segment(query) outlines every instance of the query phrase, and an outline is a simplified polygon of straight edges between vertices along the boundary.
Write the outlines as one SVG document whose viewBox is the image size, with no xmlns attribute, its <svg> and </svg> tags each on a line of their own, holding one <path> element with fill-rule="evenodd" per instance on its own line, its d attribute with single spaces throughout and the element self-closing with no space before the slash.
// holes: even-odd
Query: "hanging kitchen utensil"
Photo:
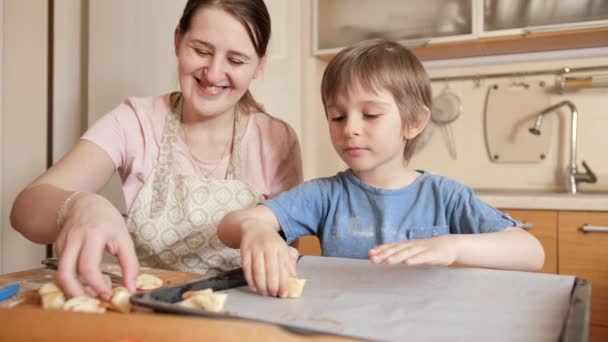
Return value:
<svg viewBox="0 0 608 342">
<path fill-rule="evenodd" d="M 503 82 L 489 86 L 486 100 L 484 124 L 486 145 L 490 160 L 496 163 L 526 163 L 539 162 L 545 159 L 549 149 L 552 132 L 558 132 L 557 127 L 553 127 L 556 123 L 558 116 L 548 115 L 544 117 L 543 134 L 535 135 L 529 132 L 539 111 L 549 106 L 551 102 L 544 82 Z"/>
<path fill-rule="evenodd" d="M 451 125 L 460 115 L 462 111 L 462 103 L 460 97 L 452 91 L 448 84 L 439 95 L 433 99 L 433 105 L 431 113 L 431 120 L 436 126 L 440 127 L 447 145 L 449 154 L 454 161 L 457 157 L 457 154 L 455 140 Z"/>
</svg>

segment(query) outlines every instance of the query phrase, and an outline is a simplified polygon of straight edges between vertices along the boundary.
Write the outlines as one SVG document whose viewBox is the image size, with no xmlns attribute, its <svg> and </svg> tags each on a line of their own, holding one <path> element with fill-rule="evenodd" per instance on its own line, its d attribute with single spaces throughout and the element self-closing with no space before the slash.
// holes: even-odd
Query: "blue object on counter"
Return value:
<svg viewBox="0 0 608 342">
<path fill-rule="evenodd" d="M 9 298 L 18 293 L 18 292 L 20 288 L 20 284 L 18 283 L 14 283 L 8 285 L 4 287 L 0 287 L 0 301 L 2 301 Z"/>
</svg>

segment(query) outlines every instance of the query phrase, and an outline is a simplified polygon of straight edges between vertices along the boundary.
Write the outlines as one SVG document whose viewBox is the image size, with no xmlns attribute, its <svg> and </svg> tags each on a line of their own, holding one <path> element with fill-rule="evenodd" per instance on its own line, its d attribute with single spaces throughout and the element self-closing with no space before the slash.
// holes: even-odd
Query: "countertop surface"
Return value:
<svg viewBox="0 0 608 342">
<path fill-rule="evenodd" d="M 474 189 L 475 193 L 485 202 L 497 208 L 504 209 L 523 209 L 546 210 L 562 210 L 585 211 L 608 211 L 608 191 L 601 190 L 595 191 L 585 191 L 574 194 L 564 192 L 548 190 L 500 189 Z"/>
<path fill-rule="evenodd" d="M 275 325 L 241 320 L 183 316 L 154 313 L 144 308 L 136 309 L 128 315 L 109 311 L 104 314 L 93 314 L 42 309 L 37 290 L 42 284 L 53 280 L 56 271 L 42 268 L 27 271 L 0 275 L 0 287 L 18 281 L 22 287 L 16 296 L 0 302 L 0 341 L 87 341 L 120 342 L 201 341 L 320 341 L 336 342 L 353 340 L 330 335 L 303 335 L 291 333 Z M 202 275 L 145 268 L 141 268 L 139 272 L 153 274 L 164 280 L 166 286 L 198 279 Z M 114 273 L 120 269 L 115 265 L 102 265 L 102 269 Z"/>
</svg>

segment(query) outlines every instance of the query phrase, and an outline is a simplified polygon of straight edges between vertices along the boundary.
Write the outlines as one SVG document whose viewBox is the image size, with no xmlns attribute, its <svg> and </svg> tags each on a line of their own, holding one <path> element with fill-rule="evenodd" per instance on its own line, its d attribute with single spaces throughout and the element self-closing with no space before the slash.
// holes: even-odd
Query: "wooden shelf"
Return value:
<svg viewBox="0 0 608 342">
<path fill-rule="evenodd" d="M 429 44 L 410 47 L 420 60 L 427 61 L 432 60 L 462 58 L 524 53 L 598 47 L 608 46 L 608 27 L 562 31 L 557 31 L 485 38 L 468 41 Z M 317 56 L 328 63 L 336 54 Z"/>
</svg>

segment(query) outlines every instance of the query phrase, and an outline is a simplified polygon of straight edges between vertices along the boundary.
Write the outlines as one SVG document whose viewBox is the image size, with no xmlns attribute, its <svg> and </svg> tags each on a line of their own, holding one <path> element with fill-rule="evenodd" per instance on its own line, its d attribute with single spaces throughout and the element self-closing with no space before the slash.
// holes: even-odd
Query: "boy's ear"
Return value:
<svg viewBox="0 0 608 342">
<path fill-rule="evenodd" d="M 417 116 L 418 120 L 410 123 L 405 127 L 403 131 L 403 135 L 404 139 L 410 140 L 414 138 L 421 133 L 428 123 L 430 119 L 430 111 L 427 106 L 423 106 L 422 110 Z"/>
</svg>

